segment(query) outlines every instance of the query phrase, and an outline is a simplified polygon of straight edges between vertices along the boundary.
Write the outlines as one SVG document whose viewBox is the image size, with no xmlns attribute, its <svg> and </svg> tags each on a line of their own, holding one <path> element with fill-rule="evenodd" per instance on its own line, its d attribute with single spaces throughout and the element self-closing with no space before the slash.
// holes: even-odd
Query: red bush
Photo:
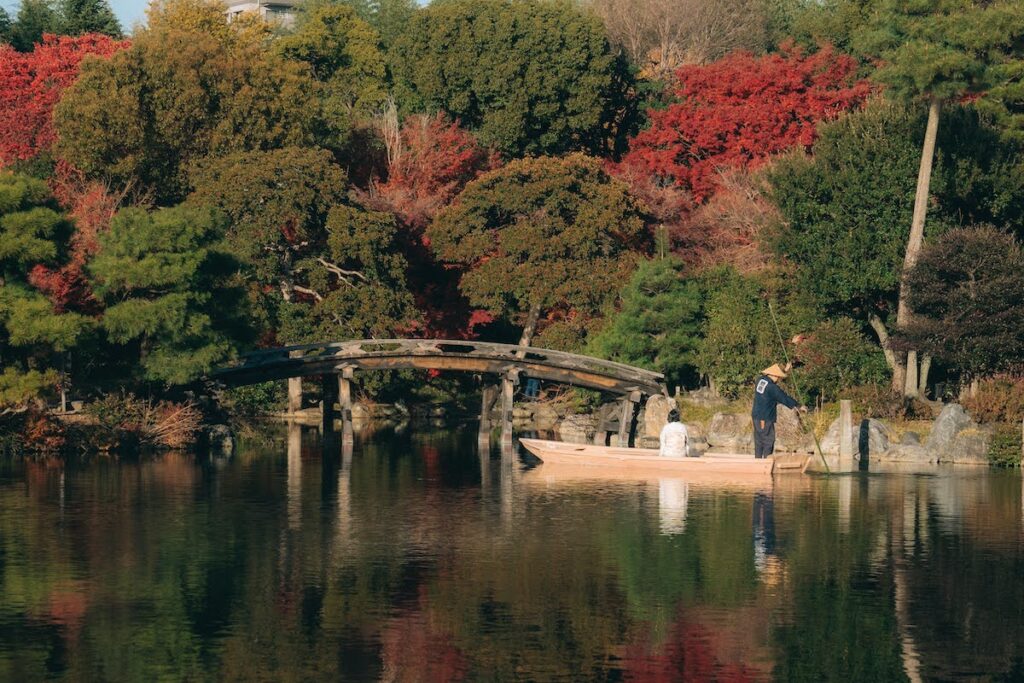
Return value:
<svg viewBox="0 0 1024 683">
<path fill-rule="evenodd" d="M 0 132 L 0 166 L 7 165 L 17 160 L 28 160 L 50 148 L 56 138 L 52 124 L 52 112 L 64 89 L 71 85 L 77 77 L 81 61 L 88 55 L 109 56 L 130 44 L 126 41 L 116 41 L 104 35 L 90 34 L 76 37 L 47 35 L 30 53 L 20 53 L 6 45 L 0 45 Z"/>
<path fill-rule="evenodd" d="M 389 146 L 390 161 L 386 180 L 373 184 L 361 201 L 370 208 L 395 214 L 408 230 L 405 243 L 409 283 L 424 321 L 423 326 L 409 332 L 429 337 L 471 338 L 474 327 L 491 321 L 491 316 L 482 311 L 473 311 L 458 287 L 460 272 L 437 263 L 423 232 L 434 216 L 460 193 L 466 184 L 482 173 L 498 166 L 497 154 L 481 146 L 474 135 L 439 114 L 432 117 L 420 115 L 409 117 Z"/>
<path fill-rule="evenodd" d="M 685 66 L 677 72 L 674 90 L 678 102 L 663 110 L 650 112 L 651 126 L 634 137 L 620 167 L 635 169 L 653 178 L 656 184 L 677 186 L 689 192 L 697 204 L 705 202 L 719 186 L 720 170 L 732 168 L 752 168 L 770 156 L 799 144 L 809 149 L 815 140 L 817 123 L 861 106 L 872 90 L 867 81 L 855 81 L 856 61 L 827 48 L 809 56 L 790 44 L 779 53 L 758 57 L 740 51 L 707 66 Z"/>
<path fill-rule="evenodd" d="M 442 114 L 431 117 L 420 115 L 410 117 L 405 121 L 396 144 L 391 147 L 387 180 L 372 186 L 368 202 L 376 208 L 393 212 L 409 226 L 422 230 L 438 211 L 449 203 L 465 185 L 481 173 L 498 165 L 497 155 L 481 146 L 474 135 L 450 121 Z"/>
</svg>

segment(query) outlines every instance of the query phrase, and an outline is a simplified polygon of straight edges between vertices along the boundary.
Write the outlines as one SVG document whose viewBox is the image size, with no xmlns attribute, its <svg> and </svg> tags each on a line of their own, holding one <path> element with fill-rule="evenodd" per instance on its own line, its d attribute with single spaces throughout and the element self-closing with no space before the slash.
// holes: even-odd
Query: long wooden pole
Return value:
<svg viewBox="0 0 1024 683">
<path fill-rule="evenodd" d="M 804 395 L 799 386 L 785 344 L 771 301 L 768 299 L 768 306 L 786 363 L 789 367 L 795 390 L 799 397 L 803 400 Z M 798 423 L 803 431 L 810 434 L 814 441 L 818 454 L 821 459 L 826 471 L 827 476 L 831 474 L 830 468 L 824 456 L 818 439 L 813 430 L 808 430 L 798 411 L 797 416 Z"/>
</svg>

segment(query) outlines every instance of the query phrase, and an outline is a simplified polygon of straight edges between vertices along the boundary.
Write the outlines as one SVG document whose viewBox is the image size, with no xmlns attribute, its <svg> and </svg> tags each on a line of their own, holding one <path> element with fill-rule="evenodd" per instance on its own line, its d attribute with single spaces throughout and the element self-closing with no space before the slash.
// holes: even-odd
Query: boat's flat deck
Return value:
<svg viewBox="0 0 1024 683">
<path fill-rule="evenodd" d="M 527 439 L 522 439 L 521 443 L 545 464 L 602 470 L 615 469 L 628 472 L 658 475 L 690 475 L 702 473 L 737 474 L 760 476 L 770 476 L 775 464 L 774 458 L 756 459 L 751 455 L 729 454 L 715 454 L 694 458 L 667 458 L 659 456 L 657 450 L 607 447 Z"/>
</svg>

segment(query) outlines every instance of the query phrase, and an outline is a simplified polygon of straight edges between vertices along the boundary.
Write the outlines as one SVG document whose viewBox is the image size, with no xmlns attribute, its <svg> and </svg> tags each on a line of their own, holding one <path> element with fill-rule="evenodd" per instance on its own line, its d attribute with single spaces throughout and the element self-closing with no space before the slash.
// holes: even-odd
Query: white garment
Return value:
<svg viewBox="0 0 1024 683">
<path fill-rule="evenodd" d="M 664 426 L 660 434 L 659 440 L 660 444 L 659 455 L 665 457 L 674 457 L 679 458 L 687 456 L 688 440 L 688 435 L 687 430 L 684 424 L 680 422 L 670 422 Z"/>
</svg>

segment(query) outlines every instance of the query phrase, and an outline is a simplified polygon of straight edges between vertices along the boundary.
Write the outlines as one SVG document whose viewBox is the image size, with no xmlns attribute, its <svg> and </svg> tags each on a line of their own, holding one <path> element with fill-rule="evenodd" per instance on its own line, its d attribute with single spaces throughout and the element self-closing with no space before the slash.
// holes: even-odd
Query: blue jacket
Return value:
<svg viewBox="0 0 1024 683">
<path fill-rule="evenodd" d="M 767 375 L 761 375 L 755 385 L 752 415 L 753 420 L 763 420 L 767 422 L 775 422 L 777 418 L 777 407 L 779 402 L 789 408 L 795 408 L 800 404 L 787 394 Z"/>
</svg>

